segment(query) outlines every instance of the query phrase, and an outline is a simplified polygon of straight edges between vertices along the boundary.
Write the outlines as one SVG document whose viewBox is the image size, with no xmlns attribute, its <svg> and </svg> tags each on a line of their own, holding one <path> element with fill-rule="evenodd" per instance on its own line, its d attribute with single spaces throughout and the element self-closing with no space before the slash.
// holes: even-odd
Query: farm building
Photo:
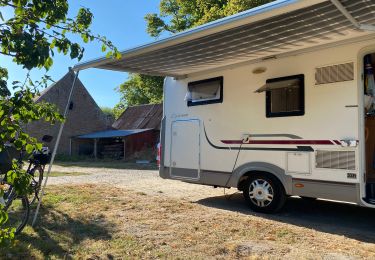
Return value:
<svg viewBox="0 0 375 260">
<path fill-rule="evenodd" d="M 80 149 L 80 155 L 93 155 L 97 158 L 104 158 L 127 159 L 131 158 L 140 159 L 146 159 L 153 160 L 155 157 L 155 147 L 159 140 L 161 119 L 162 118 L 163 108 L 162 104 L 149 104 L 147 105 L 140 105 L 127 108 L 119 118 L 118 120 L 113 123 L 112 128 L 115 130 L 99 131 L 83 135 L 76 136 L 74 139 L 74 143 L 78 143 L 82 148 L 84 143 L 86 145 L 86 149 Z"/>
<path fill-rule="evenodd" d="M 63 154 L 67 155 L 80 153 L 79 149 L 82 149 L 84 142 L 80 145 L 75 145 L 71 142 L 72 137 L 83 134 L 111 129 L 111 126 L 114 120 L 104 114 L 100 108 L 79 79 L 76 80 L 74 92 L 69 107 L 69 112 L 61 139 L 58 150 L 58 154 Z M 65 109 L 66 103 L 75 75 L 73 71 L 70 71 L 58 81 L 43 91 L 41 93 L 35 100 L 35 102 L 48 102 L 56 105 L 62 114 Z M 59 129 L 59 124 L 51 125 L 48 123 L 41 121 L 33 122 L 25 126 L 25 132 L 41 141 L 42 135 L 50 135 L 54 137 L 54 141 L 49 145 L 53 148 Z"/>
</svg>

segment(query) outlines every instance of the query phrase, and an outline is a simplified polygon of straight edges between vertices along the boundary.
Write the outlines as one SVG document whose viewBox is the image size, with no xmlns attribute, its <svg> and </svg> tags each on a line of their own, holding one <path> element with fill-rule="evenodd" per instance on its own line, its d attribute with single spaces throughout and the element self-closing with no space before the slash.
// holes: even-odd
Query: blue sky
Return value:
<svg viewBox="0 0 375 260">
<path fill-rule="evenodd" d="M 146 33 L 146 23 L 144 19 L 145 13 L 158 13 L 159 0 L 109 0 L 105 1 L 101 0 L 70 0 L 70 16 L 73 17 L 81 6 L 88 7 L 94 15 L 94 20 L 92 26 L 92 31 L 100 35 L 104 35 L 116 45 L 120 51 L 122 50 L 155 40 Z M 127 73 L 113 72 L 95 69 L 89 69 L 81 72 L 79 77 L 99 106 L 113 107 L 119 101 L 120 95 L 114 89 L 127 79 Z M 51 76 L 54 80 L 58 80 L 68 71 L 68 67 L 74 66 L 77 61 L 56 53 L 53 66 L 47 74 Z M 10 82 L 17 80 L 25 79 L 26 71 L 19 66 L 12 63 L 11 58 L 0 56 L 1 65 L 9 69 Z M 85 61 L 105 55 L 101 52 L 101 44 L 94 42 L 85 45 L 85 57 L 80 61 Z M 34 70 L 32 73 L 33 79 L 37 80 L 40 76 L 44 74 L 44 70 L 40 71 Z M 9 10 L 2 10 L 4 18 L 9 17 Z"/>
</svg>

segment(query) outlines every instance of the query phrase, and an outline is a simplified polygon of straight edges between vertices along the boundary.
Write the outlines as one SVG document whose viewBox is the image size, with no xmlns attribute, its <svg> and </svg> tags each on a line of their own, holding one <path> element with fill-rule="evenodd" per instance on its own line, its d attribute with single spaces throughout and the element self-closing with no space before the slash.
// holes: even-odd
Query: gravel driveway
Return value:
<svg viewBox="0 0 375 260">
<path fill-rule="evenodd" d="M 158 171 L 152 170 L 140 170 L 118 169 L 99 168 L 77 167 L 66 167 L 55 165 L 53 167 L 53 172 L 66 172 L 85 173 L 89 175 L 73 176 L 69 176 L 53 177 L 49 178 L 48 185 L 73 184 L 109 184 L 118 187 L 145 193 L 149 195 L 156 195 L 161 194 L 175 198 L 182 199 L 186 199 L 191 201 L 195 201 L 210 197 L 224 195 L 224 190 L 220 188 L 216 189 L 208 186 L 196 185 L 174 180 L 166 180 L 159 177 Z M 225 194 L 232 194 L 238 191 L 235 189 L 226 189 Z"/>
</svg>

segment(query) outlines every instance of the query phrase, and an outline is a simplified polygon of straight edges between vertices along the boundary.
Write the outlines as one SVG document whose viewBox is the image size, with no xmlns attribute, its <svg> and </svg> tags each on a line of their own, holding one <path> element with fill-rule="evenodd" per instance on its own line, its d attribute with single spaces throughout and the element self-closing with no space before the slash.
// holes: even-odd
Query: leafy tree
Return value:
<svg viewBox="0 0 375 260">
<path fill-rule="evenodd" d="M 108 107 L 100 107 L 102 111 L 106 116 L 110 116 L 114 117 L 114 110 L 112 108 Z"/>
<path fill-rule="evenodd" d="M 154 13 L 145 15 L 145 18 L 147 22 L 147 32 L 154 37 L 159 37 L 164 32 L 176 33 L 219 18 L 223 17 L 222 13 L 228 1 L 226 0 L 193 0 L 189 1 L 179 0 L 161 0 L 159 8 L 160 12 L 159 14 Z"/>
<path fill-rule="evenodd" d="M 150 76 L 138 74 L 131 73 L 128 80 L 124 83 L 119 86 L 118 89 L 122 96 L 121 97 L 120 103 L 115 106 L 115 114 L 117 119 L 121 114 L 128 106 L 132 106 L 142 104 L 154 104 L 162 102 L 163 94 L 163 84 L 164 78 L 157 76 Z"/>
<path fill-rule="evenodd" d="M 153 13 L 144 16 L 147 23 L 147 33 L 153 37 L 158 37 L 164 33 L 175 33 L 216 20 L 273 1 L 271 0 L 181 0 L 160 0 L 159 14 Z M 155 77 L 136 74 L 131 74 L 130 78 L 120 86 L 118 90 L 122 97 L 119 103 L 115 108 L 116 114 L 120 114 L 127 106 L 147 103 L 162 102 L 162 98 L 163 82 L 162 77 Z"/>
<path fill-rule="evenodd" d="M 102 52 L 108 49 L 107 56 L 120 57 L 119 53 L 112 43 L 102 36 L 93 34 L 90 27 L 94 15 L 86 8 L 80 8 L 74 19 L 67 16 L 69 8 L 68 0 L 0 0 L 0 7 L 12 10 L 12 18 L 4 19 L 0 9 L 0 57 L 5 55 L 13 58 L 13 62 L 29 71 L 33 69 L 50 69 L 53 64 L 53 59 L 55 52 L 70 56 L 70 58 L 79 60 L 83 57 L 84 49 L 80 44 L 69 39 L 73 35 L 79 35 L 84 43 L 96 40 L 102 43 Z M 44 75 L 39 81 L 34 81 L 30 76 L 30 71 L 25 79 L 8 83 L 8 70 L 0 65 L 0 152 L 4 152 L 10 140 L 13 140 L 14 147 L 19 151 L 23 149 L 30 153 L 35 149 L 40 149 L 41 145 L 36 139 L 31 137 L 23 131 L 22 126 L 33 121 L 42 120 L 52 123 L 64 120 L 53 105 L 46 103 L 33 103 L 40 89 L 46 86 L 51 79 L 48 75 Z M 13 163 L 13 169 L 7 173 L 7 181 L 14 186 L 18 194 L 24 194 L 28 191 L 29 183 L 28 177 L 18 164 Z M 14 229 L 5 229 L 1 226 L 7 221 L 7 214 L 2 210 L 4 206 L 0 205 L 0 246 L 6 245 L 12 240 Z M 5 185 L 0 185 L 0 197 L 4 194 Z M 10 88 L 13 88 L 13 94 L 11 94 Z"/>
<path fill-rule="evenodd" d="M 180 0 L 161 0 L 159 9 L 161 10 L 159 14 L 151 13 L 153 14 L 147 14 L 145 18 L 147 22 L 147 32 L 154 37 L 159 37 L 164 32 L 175 33 L 197 26 L 244 11 L 273 1 L 274 0 L 192 0 L 188 1 Z"/>
</svg>

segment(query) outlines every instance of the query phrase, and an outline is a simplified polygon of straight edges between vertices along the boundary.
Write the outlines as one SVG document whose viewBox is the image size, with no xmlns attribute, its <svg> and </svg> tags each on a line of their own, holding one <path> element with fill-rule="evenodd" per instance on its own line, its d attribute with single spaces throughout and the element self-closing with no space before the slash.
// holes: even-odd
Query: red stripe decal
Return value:
<svg viewBox="0 0 375 260">
<path fill-rule="evenodd" d="M 268 144 L 277 145 L 331 145 L 335 144 L 332 141 L 328 140 L 249 140 L 251 141 L 245 143 L 241 140 L 222 140 L 221 142 L 225 144 L 263 144 L 268 145 Z"/>
<path fill-rule="evenodd" d="M 341 145 L 341 142 L 337 140 L 334 140 L 335 144 L 340 145 Z"/>
</svg>

